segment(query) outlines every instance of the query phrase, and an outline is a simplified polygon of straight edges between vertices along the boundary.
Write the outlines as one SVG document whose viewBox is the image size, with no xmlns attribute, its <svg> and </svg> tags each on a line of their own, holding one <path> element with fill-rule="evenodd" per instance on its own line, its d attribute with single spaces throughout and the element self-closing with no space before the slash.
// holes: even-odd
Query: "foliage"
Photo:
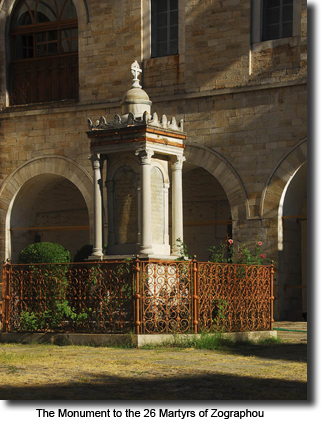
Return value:
<svg viewBox="0 0 322 424">
<path fill-rule="evenodd" d="M 180 256 L 175 260 L 179 261 L 182 261 L 192 259 L 192 258 L 188 251 L 187 245 L 179 238 L 175 241 L 177 242 L 176 246 L 179 247 L 180 251 Z"/>
<path fill-rule="evenodd" d="M 68 289 L 67 272 L 69 268 L 70 256 L 70 252 L 59 244 L 44 242 L 30 245 L 21 252 L 19 258 L 19 262 L 25 264 L 30 264 L 29 269 L 30 280 L 29 282 L 34 292 L 34 297 L 41 299 L 41 302 L 37 303 L 32 306 L 32 311 L 22 310 L 20 314 L 20 329 L 23 331 L 35 331 L 39 330 L 46 331 L 56 329 L 65 321 L 72 320 L 72 321 L 81 322 L 87 318 L 87 314 L 83 311 L 77 314 L 74 308 L 71 307 L 66 299 L 66 294 Z M 36 267 L 36 263 L 42 264 Z"/>
<path fill-rule="evenodd" d="M 19 263 L 24 264 L 31 264 L 56 263 L 69 263 L 71 258 L 70 252 L 61 245 L 56 243 L 44 242 L 39 243 L 31 244 L 20 252 L 19 259 Z"/>
<path fill-rule="evenodd" d="M 247 244 L 242 244 L 235 248 L 233 239 L 228 239 L 217 247 L 212 245 L 208 250 L 210 252 L 209 261 L 216 263 L 232 263 L 236 264 L 257 265 L 266 265 L 271 263 L 272 261 L 265 257 L 265 256 L 262 252 L 262 242 L 255 238 L 255 247 L 251 250 L 245 245 Z"/>
<path fill-rule="evenodd" d="M 226 319 L 225 310 L 228 305 L 228 302 L 224 299 L 218 299 L 213 301 L 214 305 L 213 311 L 214 321 L 214 330 L 219 330 L 223 332 L 224 327 L 223 320 L 225 320 Z"/>
</svg>

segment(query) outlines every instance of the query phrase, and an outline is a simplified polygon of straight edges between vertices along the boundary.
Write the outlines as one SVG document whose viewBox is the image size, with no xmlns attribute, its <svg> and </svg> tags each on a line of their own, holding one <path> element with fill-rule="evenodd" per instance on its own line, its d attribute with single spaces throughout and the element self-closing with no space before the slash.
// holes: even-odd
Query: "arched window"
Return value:
<svg viewBox="0 0 322 424">
<path fill-rule="evenodd" d="M 78 98 L 78 27 L 76 10 L 72 0 L 19 0 L 16 5 L 13 12 L 10 29 L 11 56 L 10 71 L 10 105 L 20 105 Z"/>
</svg>

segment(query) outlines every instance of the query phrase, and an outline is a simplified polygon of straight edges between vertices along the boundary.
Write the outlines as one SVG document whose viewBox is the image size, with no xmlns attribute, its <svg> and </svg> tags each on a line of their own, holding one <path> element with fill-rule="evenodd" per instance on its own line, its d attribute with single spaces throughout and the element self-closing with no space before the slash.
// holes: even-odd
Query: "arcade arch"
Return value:
<svg viewBox="0 0 322 424">
<path fill-rule="evenodd" d="M 59 156 L 47 156 L 33 159 L 17 169 L 6 179 L 0 188 L 0 193 L 2 200 L 0 214 L 4 217 L 5 227 L 5 243 L 1 246 L 3 259 L 9 258 L 14 261 L 22 248 L 35 241 L 54 241 L 68 243 L 65 247 L 72 250 L 72 254 L 84 244 L 90 243 L 91 239 L 89 229 L 92 229 L 93 216 L 92 209 L 92 179 L 85 169 L 71 159 Z M 80 236 L 76 236 L 76 229 L 80 229 Z M 60 227 L 59 231 L 51 229 L 51 227 Z M 18 238 L 23 241 L 18 242 Z"/>
<path fill-rule="evenodd" d="M 234 223 L 238 220 L 250 216 L 246 191 L 237 173 L 228 161 L 221 155 L 212 149 L 205 146 L 201 146 L 188 141 L 185 150 L 186 161 L 183 168 L 184 236 L 184 241 L 188 248 L 189 253 L 196 255 L 198 260 L 205 261 L 209 260 L 209 247 L 220 244 L 227 236 L 232 237 Z"/>
</svg>

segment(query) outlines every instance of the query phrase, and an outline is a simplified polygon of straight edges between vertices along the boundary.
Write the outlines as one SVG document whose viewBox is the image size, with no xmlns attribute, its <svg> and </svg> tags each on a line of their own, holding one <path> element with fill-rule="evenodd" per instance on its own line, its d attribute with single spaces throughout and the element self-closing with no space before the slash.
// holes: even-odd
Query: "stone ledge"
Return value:
<svg viewBox="0 0 322 424">
<path fill-rule="evenodd" d="M 123 334 L 105 334 L 59 333 L 0 333 L 0 343 L 19 343 L 23 344 L 38 343 L 45 343 L 63 345 L 79 345 L 102 346 L 113 346 L 132 345 L 136 347 L 153 344 L 158 345 L 171 341 L 196 338 L 200 338 L 201 334 L 149 334 L 145 335 Z M 277 331 L 256 331 L 252 332 L 222 333 L 223 336 L 235 342 L 246 341 L 250 340 L 255 341 L 270 337 L 277 337 Z"/>
</svg>

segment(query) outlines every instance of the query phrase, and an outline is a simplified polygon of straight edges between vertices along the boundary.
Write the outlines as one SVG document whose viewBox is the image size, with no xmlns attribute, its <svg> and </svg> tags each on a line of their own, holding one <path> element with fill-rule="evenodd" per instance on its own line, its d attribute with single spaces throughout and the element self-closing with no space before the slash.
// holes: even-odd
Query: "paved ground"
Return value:
<svg viewBox="0 0 322 424">
<path fill-rule="evenodd" d="M 307 322 L 299 322 L 281 321 L 277 321 L 274 323 L 274 327 L 277 331 L 278 337 L 282 339 L 282 341 L 287 342 L 298 342 L 300 343 L 307 342 Z"/>
<path fill-rule="evenodd" d="M 0 399 L 9 400 L 159 400 L 301 400 L 307 399 L 306 334 L 306 323 L 294 323 L 278 322 L 274 327 L 289 330 L 302 330 L 302 332 L 277 330 L 284 343 L 277 344 L 249 345 L 223 348 L 222 350 L 200 350 L 189 348 L 126 349 L 82 346 L 68 346 L 0 344 Z"/>
</svg>

